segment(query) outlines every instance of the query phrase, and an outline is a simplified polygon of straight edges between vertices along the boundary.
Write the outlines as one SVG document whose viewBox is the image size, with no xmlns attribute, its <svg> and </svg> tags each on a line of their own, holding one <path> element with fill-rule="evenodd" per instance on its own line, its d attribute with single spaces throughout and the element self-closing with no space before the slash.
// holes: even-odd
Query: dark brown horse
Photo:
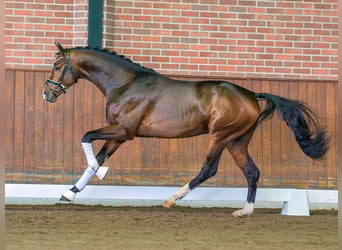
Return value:
<svg viewBox="0 0 342 250">
<path fill-rule="evenodd" d="M 209 147 L 201 171 L 196 177 L 165 201 L 164 206 L 170 207 L 175 205 L 176 200 L 183 198 L 187 194 L 206 180 L 216 174 L 221 154 L 225 148 L 229 151 L 247 179 L 248 187 L 247 202 L 244 208 L 233 213 L 237 217 L 244 217 L 253 214 L 259 171 L 249 154 L 247 148 L 254 131 L 260 122 L 269 117 L 277 110 L 280 116 L 293 132 L 300 147 L 305 154 L 314 159 L 320 159 L 324 157 L 328 149 L 329 140 L 324 129 L 318 126 L 313 112 L 303 103 L 269 94 L 257 94 L 227 81 L 184 81 L 174 80 L 160 74 L 151 69 L 145 68 L 117 54 L 106 51 L 87 48 L 80 48 L 64 49 L 60 44 L 56 44 L 59 50 L 50 76 L 45 85 L 43 96 L 45 100 L 52 103 L 80 78 L 86 79 L 96 85 L 107 99 L 106 111 L 108 126 L 88 132 L 82 137 L 82 143 L 88 163 L 88 167 L 77 183 L 63 194 L 61 200 L 73 201 L 77 192 L 83 190 L 90 178 L 95 174 L 101 179 L 105 176 L 107 169 L 101 166 L 119 147 L 123 143 L 136 137 L 182 138 L 205 134 L 209 134 Z M 92 147 L 93 140 L 105 140 L 103 147 L 95 157 Z M 266 101 L 266 107 L 261 111 L 258 101 Z"/>
</svg>

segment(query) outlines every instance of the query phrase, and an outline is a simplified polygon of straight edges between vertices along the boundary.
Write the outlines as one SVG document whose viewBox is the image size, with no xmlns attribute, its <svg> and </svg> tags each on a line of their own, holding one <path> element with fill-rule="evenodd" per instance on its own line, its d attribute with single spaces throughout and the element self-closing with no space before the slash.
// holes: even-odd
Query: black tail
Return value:
<svg viewBox="0 0 342 250">
<path fill-rule="evenodd" d="M 259 116 L 259 123 L 268 117 L 272 117 L 275 110 L 277 110 L 280 116 L 286 123 L 288 127 L 292 130 L 299 145 L 303 152 L 312 159 L 323 159 L 328 151 L 330 139 L 327 135 L 326 130 L 318 125 L 316 115 L 309 106 L 304 103 L 299 101 L 286 99 L 278 96 L 262 93 L 256 94 L 257 100 L 266 100 L 266 106 Z"/>
</svg>

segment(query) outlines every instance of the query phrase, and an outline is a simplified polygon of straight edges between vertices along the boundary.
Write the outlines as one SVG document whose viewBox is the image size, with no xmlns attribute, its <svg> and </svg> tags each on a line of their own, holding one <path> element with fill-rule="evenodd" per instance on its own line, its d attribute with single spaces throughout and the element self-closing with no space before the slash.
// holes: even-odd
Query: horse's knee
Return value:
<svg viewBox="0 0 342 250">
<path fill-rule="evenodd" d="M 82 138 L 82 143 L 91 143 L 94 139 L 94 133 L 93 131 L 90 131 L 86 132 Z"/>
</svg>

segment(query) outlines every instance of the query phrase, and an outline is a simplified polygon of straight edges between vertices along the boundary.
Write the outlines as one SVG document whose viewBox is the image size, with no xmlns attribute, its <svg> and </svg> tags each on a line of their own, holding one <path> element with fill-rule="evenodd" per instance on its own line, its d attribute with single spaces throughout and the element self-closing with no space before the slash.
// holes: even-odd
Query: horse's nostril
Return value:
<svg viewBox="0 0 342 250">
<path fill-rule="evenodd" d="M 42 92 L 43 99 L 46 101 L 47 101 L 47 96 L 44 90 Z"/>
</svg>

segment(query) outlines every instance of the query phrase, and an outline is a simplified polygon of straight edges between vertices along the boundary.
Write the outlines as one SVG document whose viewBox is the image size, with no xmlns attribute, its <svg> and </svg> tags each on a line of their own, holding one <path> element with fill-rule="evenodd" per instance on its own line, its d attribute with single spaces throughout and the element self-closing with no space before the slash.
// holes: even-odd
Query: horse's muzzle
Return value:
<svg viewBox="0 0 342 250">
<path fill-rule="evenodd" d="M 56 95 L 52 92 L 49 96 L 43 89 L 42 93 L 43 99 L 48 102 L 51 103 L 55 103 L 57 98 L 56 99 Z"/>
</svg>

